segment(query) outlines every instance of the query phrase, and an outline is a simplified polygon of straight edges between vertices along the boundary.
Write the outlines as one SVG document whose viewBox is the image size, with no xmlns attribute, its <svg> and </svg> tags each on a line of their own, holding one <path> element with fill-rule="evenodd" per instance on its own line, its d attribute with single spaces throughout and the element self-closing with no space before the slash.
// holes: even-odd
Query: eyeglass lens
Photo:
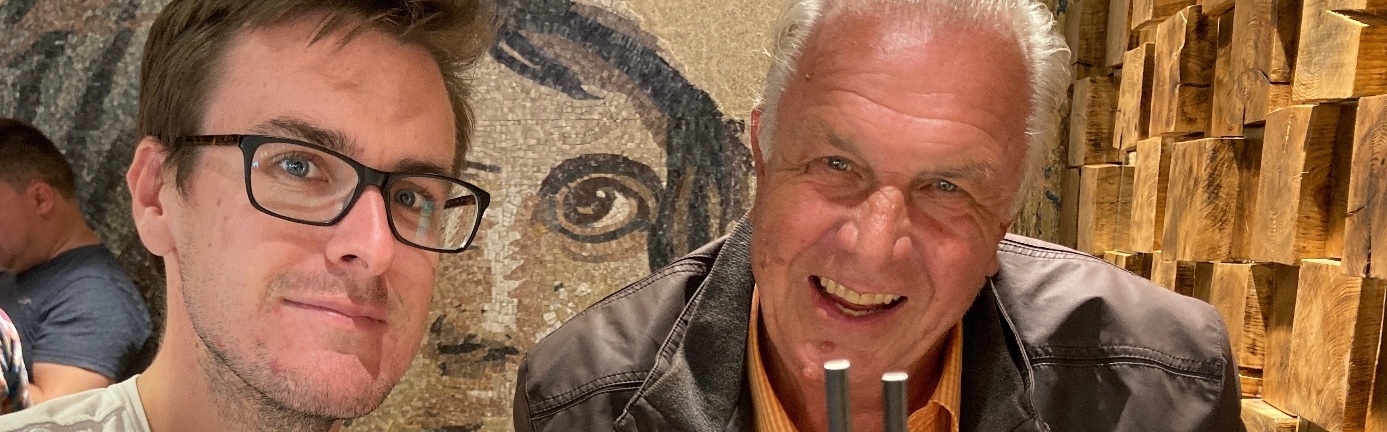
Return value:
<svg viewBox="0 0 1387 432">
<path fill-rule="evenodd" d="M 259 146 L 252 157 L 249 170 L 250 197 L 262 208 L 283 217 L 310 223 L 329 223 L 344 212 L 361 180 L 356 169 L 342 157 L 298 144 L 270 142 Z M 472 191 L 457 181 L 438 177 L 415 175 L 393 177 L 382 192 L 388 205 L 389 218 L 395 233 L 404 241 L 420 246 L 445 250 L 459 248 L 469 240 L 478 215 L 477 198 Z"/>
</svg>

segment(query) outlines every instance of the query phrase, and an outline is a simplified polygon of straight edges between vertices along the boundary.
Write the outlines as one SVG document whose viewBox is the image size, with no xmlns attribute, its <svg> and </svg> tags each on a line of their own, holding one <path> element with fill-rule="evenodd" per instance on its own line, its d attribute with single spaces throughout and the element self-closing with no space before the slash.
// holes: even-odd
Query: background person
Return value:
<svg viewBox="0 0 1387 432">
<path fill-rule="evenodd" d="M 57 397 L 106 386 L 137 373 L 137 356 L 151 333 L 150 318 L 142 297 L 116 260 L 86 222 L 77 201 L 75 176 L 65 157 L 44 134 L 30 125 L 13 119 L 0 119 L 0 248 L 5 249 L 0 266 L 13 270 L 17 276 L 17 291 L 1 293 L 0 307 L 12 300 L 17 306 L 4 309 L 13 321 L 24 346 L 24 367 L 29 373 L 28 395 L 37 404 Z"/>
</svg>

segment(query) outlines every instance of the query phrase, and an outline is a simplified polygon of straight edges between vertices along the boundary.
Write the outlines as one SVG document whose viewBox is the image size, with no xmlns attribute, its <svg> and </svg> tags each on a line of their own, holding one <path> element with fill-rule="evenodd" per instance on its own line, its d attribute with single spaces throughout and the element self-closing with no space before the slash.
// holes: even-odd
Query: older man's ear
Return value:
<svg viewBox="0 0 1387 432">
<path fill-rule="evenodd" d="M 761 124 L 762 107 L 758 105 L 751 111 L 749 128 L 755 175 L 758 183 L 763 180 L 765 169 L 765 162 L 761 148 L 760 131 Z"/>
</svg>

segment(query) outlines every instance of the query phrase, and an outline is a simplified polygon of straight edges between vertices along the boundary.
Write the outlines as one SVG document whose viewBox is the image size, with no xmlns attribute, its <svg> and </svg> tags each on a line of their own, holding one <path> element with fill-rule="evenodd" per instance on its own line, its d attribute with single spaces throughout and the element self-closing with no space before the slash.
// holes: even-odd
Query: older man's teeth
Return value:
<svg viewBox="0 0 1387 432">
<path fill-rule="evenodd" d="M 821 277 L 818 279 L 826 292 L 836 298 L 851 305 L 868 308 L 887 305 L 901 298 L 900 296 L 888 294 L 864 294 L 851 290 L 828 278 Z M 870 311 L 863 311 L 863 315 Z M 859 316 L 855 314 L 849 313 L 850 315 Z"/>
</svg>

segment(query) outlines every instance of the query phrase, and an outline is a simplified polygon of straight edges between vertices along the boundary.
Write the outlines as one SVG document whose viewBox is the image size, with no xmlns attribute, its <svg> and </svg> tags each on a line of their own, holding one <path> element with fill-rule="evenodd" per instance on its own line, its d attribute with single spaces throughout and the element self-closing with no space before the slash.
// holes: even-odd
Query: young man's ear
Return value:
<svg viewBox="0 0 1387 432">
<path fill-rule="evenodd" d="M 765 169 L 765 162 L 761 147 L 761 124 L 762 107 L 758 105 L 752 110 L 750 118 L 750 135 L 751 147 L 753 158 L 754 169 L 758 182 L 764 177 Z"/>
<path fill-rule="evenodd" d="M 168 155 L 167 150 L 156 137 L 145 137 L 138 145 L 135 155 L 126 175 L 127 185 L 131 194 L 131 206 L 134 223 L 141 240 L 145 247 L 155 255 L 166 256 L 174 250 L 174 241 L 169 224 L 168 204 L 162 195 L 168 180 L 164 175 L 164 163 Z"/>
</svg>

